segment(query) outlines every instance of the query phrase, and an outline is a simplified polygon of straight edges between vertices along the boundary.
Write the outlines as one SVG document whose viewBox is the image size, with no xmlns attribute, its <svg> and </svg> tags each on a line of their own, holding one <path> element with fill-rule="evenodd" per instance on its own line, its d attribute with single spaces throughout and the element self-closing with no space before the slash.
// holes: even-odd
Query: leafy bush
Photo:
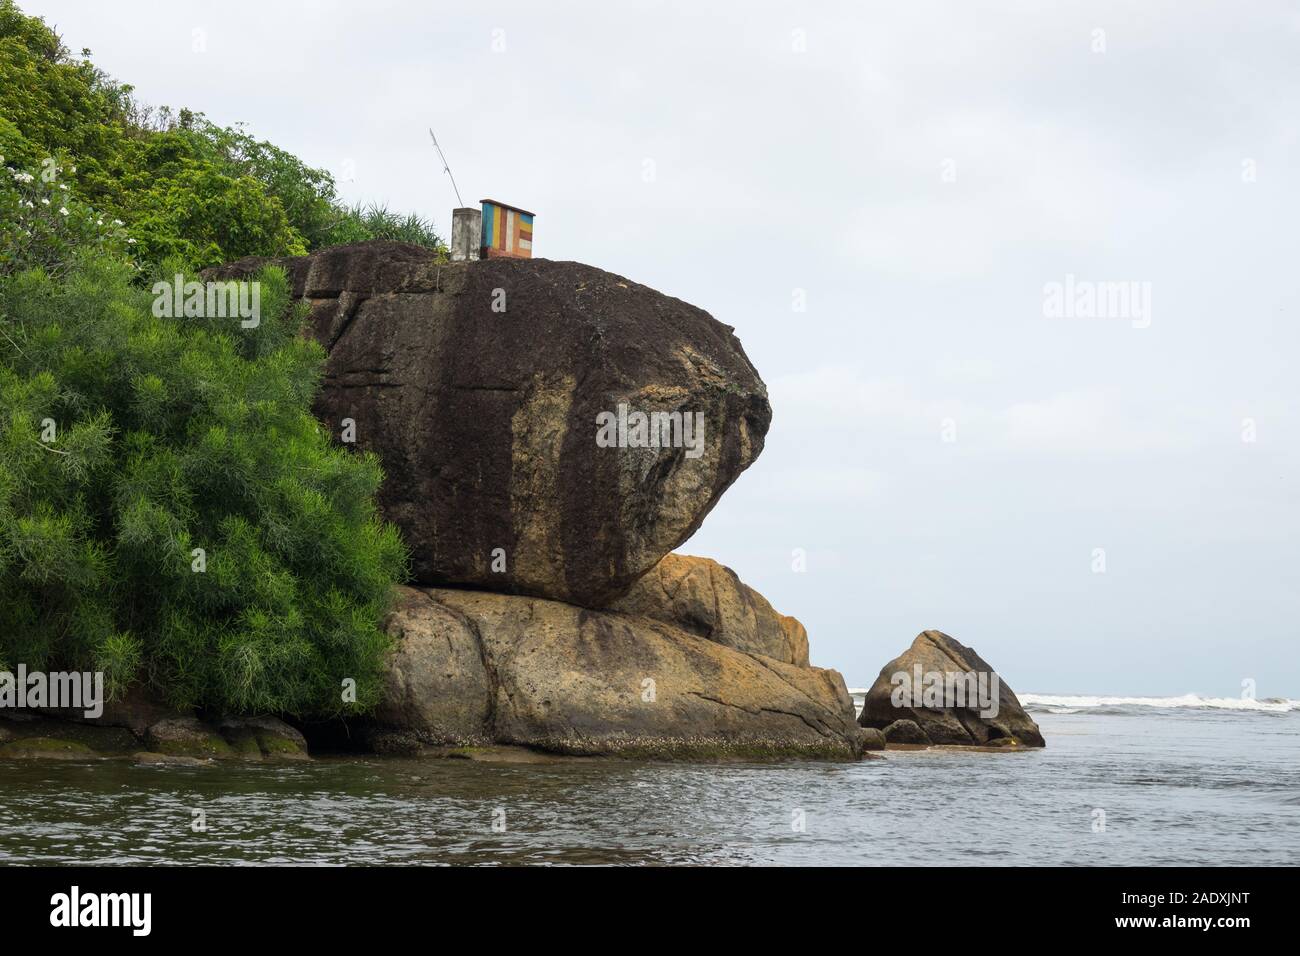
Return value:
<svg viewBox="0 0 1300 956">
<path fill-rule="evenodd" d="M 304 308 L 292 308 L 285 276 L 275 269 L 261 274 L 261 324 L 245 330 L 238 319 L 160 319 L 129 265 L 94 241 L 50 257 L 56 267 L 0 275 L 0 664 L 25 663 L 30 669 L 102 669 L 114 691 L 138 680 L 177 706 L 229 711 L 327 715 L 362 711 L 376 704 L 387 639 L 379 625 L 393 583 L 403 578 L 406 556 L 395 529 L 378 520 L 372 499 L 383 477 L 377 458 L 343 452 L 309 413 L 324 362 L 321 347 L 300 334 Z M 345 678 L 356 680 L 356 703 L 345 702 L 341 690 Z M 173 261 L 161 273 L 168 280 L 180 266 Z"/>
<path fill-rule="evenodd" d="M 47 167 L 40 176 L 4 166 L 5 157 L 0 154 L 0 277 L 37 267 L 51 275 L 60 276 L 66 273 L 77 250 L 97 248 L 124 259 L 134 241 L 127 236 L 122 220 L 106 221 L 92 209 L 72 197 L 66 183 L 58 182 L 60 167 Z"/>
<path fill-rule="evenodd" d="M 376 703 L 388 639 L 379 625 L 394 583 L 405 578 L 406 554 L 395 529 L 378 519 L 373 498 L 383 476 L 378 460 L 335 447 L 309 411 L 322 374 L 323 351 L 301 333 L 303 308 L 292 308 L 285 277 L 273 269 L 260 275 L 260 323 L 245 329 L 238 319 L 169 318 L 155 313 L 151 280 L 251 254 L 292 255 L 319 245 L 375 238 L 378 230 L 404 230 L 403 239 L 441 246 L 428 222 L 339 205 L 329 175 L 238 129 L 219 129 L 194 112 L 148 109 L 83 57 L 73 58 L 43 22 L 0 0 L 0 668 L 101 670 L 114 694 L 137 682 L 179 707 L 322 716 L 366 711 Z M 348 678 L 356 681 L 354 700 L 342 694 Z"/>
</svg>

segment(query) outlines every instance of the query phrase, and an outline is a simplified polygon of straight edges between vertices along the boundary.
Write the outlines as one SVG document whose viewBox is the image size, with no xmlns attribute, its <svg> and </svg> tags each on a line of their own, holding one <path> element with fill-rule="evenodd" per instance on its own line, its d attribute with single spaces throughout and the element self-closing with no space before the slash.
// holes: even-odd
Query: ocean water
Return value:
<svg viewBox="0 0 1300 956">
<path fill-rule="evenodd" d="M 1021 696 L 1046 735 L 1047 749 L 1008 753 L 976 753 L 951 750 L 896 752 L 863 763 L 679 764 L 600 760 L 505 765 L 462 760 L 321 759 L 303 765 L 167 769 L 116 762 L 70 763 L 0 762 L 0 864 L 687 864 L 862 865 L 1033 864 L 1260 865 L 1300 863 L 1300 701 Z"/>
</svg>

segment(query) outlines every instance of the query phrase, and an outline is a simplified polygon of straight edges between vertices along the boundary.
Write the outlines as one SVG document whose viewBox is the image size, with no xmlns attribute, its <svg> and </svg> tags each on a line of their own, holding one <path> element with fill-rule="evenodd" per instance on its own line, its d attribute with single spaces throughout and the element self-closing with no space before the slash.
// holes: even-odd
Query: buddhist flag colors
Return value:
<svg viewBox="0 0 1300 956">
<path fill-rule="evenodd" d="M 531 258 L 534 214 L 490 199 L 482 199 L 482 230 L 481 257 L 508 257 Z"/>
</svg>

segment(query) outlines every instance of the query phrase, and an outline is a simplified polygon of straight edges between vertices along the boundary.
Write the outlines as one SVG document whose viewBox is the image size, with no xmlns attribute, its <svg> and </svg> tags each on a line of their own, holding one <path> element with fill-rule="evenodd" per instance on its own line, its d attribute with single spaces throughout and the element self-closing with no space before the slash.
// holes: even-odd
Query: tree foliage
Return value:
<svg viewBox="0 0 1300 956">
<path fill-rule="evenodd" d="M 163 279 L 250 254 L 288 255 L 397 228 L 407 240 L 439 245 L 427 222 L 339 205 L 330 175 L 236 129 L 218 128 L 194 112 L 145 109 L 83 56 L 73 58 L 47 25 L 0 0 L 0 669 L 104 671 L 113 693 L 138 683 L 179 707 L 321 716 L 363 712 L 377 703 L 388 640 L 381 625 L 393 584 L 405 578 L 407 555 L 395 529 L 378 518 L 374 502 L 383 474 L 375 456 L 349 453 L 336 444 L 309 412 L 322 375 L 323 350 L 302 332 L 305 306 L 294 306 L 282 271 L 261 273 L 259 320 L 245 328 L 239 318 L 166 317 L 151 289 L 154 273 Z"/>
<path fill-rule="evenodd" d="M 36 173 L 59 167 L 78 197 L 108 219 L 121 219 L 135 242 L 138 260 L 155 263 L 171 256 L 196 269 L 250 255 L 293 255 L 340 243 L 392 237 L 392 218 L 340 203 L 332 175 L 248 134 L 242 126 L 220 128 L 195 111 L 147 108 L 135 100 L 132 87 L 115 81 L 94 66 L 87 50 L 74 57 L 41 19 L 24 16 L 12 0 L 0 0 L 0 152 L 11 167 Z M 403 239 L 433 248 L 443 246 L 431 224 L 417 216 L 399 217 Z"/>
<path fill-rule="evenodd" d="M 261 324 L 244 329 L 238 320 L 155 317 L 152 296 L 132 282 L 132 269 L 98 249 L 78 258 L 61 281 L 37 269 L 0 279 L 0 662 L 47 670 L 70 668 L 102 670 L 116 689 L 140 680 L 175 704 L 228 711 L 333 714 L 364 710 L 376 702 L 387 639 L 379 626 L 392 584 L 404 576 L 405 554 L 395 529 L 377 519 L 373 500 L 383 475 L 377 458 L 342 451 L 309 412 L 324 360 L 320 346 L 300 334 L 303 311 L 292 307 L 284 274 L 270 269 L 261 275 Z M 357 681 L 357 705 L 345 703 L 341 689 L 346 678 Z"/>
</svg>

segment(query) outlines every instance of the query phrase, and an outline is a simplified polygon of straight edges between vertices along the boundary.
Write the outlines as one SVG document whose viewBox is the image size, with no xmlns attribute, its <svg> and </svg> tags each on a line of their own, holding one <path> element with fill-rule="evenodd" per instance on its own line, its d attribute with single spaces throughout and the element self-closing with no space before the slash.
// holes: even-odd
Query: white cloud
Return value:
<svg viewBox="0 0 1300 956">
<path fill-rule="evenodd" d="M 903 641 L 937 617 L 1020 642 L 1025 671 L 1039 675 L 1109 656 L 1097 650 L 1098 632 L 1191 633 L 1152 597 L 1163 581 L 1175 610 L 1197 595 L 1256 595 L 1221 604 L 1232 629 L 1255 634 L 1269 661 L 1287 660 L 1300 598 L 1273 579 L 1292 567 L 1300 504 L 1295 497 L 1299 307 L 1287 210 L 1298 207 L 1300 74 L 1294 3 L 1212 4 L 1004 4 L 572 3 L 543 8 L 520 0 L 482 5 L 369 4 L 361 14 L 334 0 L 301 6 L 228 0 L 220 29 L 206 0 L 123 6 L 71 0 L 19 0 L 150 102 L 190 106 L 225 124 L 241 119 L 314 166 L 356 165 L 347 200 L 383 202 L 445 222 L 455 198 L 428 145 L 426 126 L 435 126 L 467 202 L 492 194 L 538 211 L 537 255 L 589 262 L 692 300 L 735 328 L 768 385 L 775 414 L 766 450 L 705 523 L 709 554 L 770 585 L 776 606 L 809 619 L 815 658 L 868 680 Z M 1099 528 L 1147 548 L 1150 567 L 1185 553 L 1190 519 L 1214 557 L 1146 578 L 1132 613 L 1097 605 L 1073 576 Z M 1070 272 L 1084 279 L 1153 281 L 1156 301 L 1153 327 L 1045 320 L 1041 288 Z M 895 629 L 882 644 L 865 640 L 861 591 L 870 553 L 890 584 L 869 610 Z M 843 558 L 815 557 L 806 576 L 788 573 L 788 549 L 797 545 Z M 940 581 L 935 567 L 968 554 L 985 576 L 958 567 Z M 192 27 L 209 24 L 209 53 L 191 52 Z M 937 557 L 922 570 L 895 557 L 920 549 Z M 809 312 L 791 316 L 791 288 L 807 289 Z M 1089 52 L 1092 28 L 1107 26 L 1108 52 Z M 1258 419 L 1258 442 L 1239 440 L 1243 417 Z M 491 30 L 507 30 L 509 52 L 491 53 Z M 807 53 L 792 54 L 791 29 L 806 29 Z M 642 159 L 657 160 L 657 182 L 642 182 Z M 1258 182 L 1241 181 L 1245 158 L 1257 161 Z M 943 420 L 955 421 L 957 443 L 942 443 Z M 947 158 L 955 161 L 955 183 L 940 178 Z"/>
<path fill-rule="evenodd" d="M 807 435 L 825 431 L 840 434 L 851 420 L 855 442 L 883 446 L 904 438 L 942 440 L 942 423 L 951 419 L 963 447 L 975 442 L 981 454 L 1029 453 L 1047 456 L 1086 454 L 1130 456 L 1193 448 L 1201 438 L 1180 407 L 1147 394 L 1130 394 L 1116 386 L 1089 386 L 1053 392 L 1035 398 L 1003 404 L 973 401 L 962 396 L 962 386 L 972 377 L 983 381 L 993 373 L 992 362 L 965 363 L 945 359 L 936 364 L 936 374 L 916 383 L 897 377 L 872 378 L 852 366 L 828 366 L 778 379 L 769 388 L 774 406 L 781 410 L 774 427 Z"/>
</svg>

